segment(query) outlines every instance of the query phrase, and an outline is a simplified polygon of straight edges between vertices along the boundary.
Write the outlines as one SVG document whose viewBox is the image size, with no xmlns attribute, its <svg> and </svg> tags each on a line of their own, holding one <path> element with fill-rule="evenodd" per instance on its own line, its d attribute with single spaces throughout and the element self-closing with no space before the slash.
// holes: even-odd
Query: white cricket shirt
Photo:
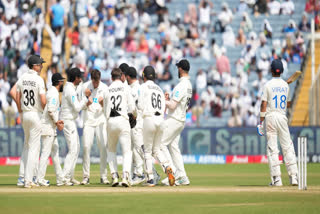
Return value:
<svg viewBox="0 0 320 214">
<path fill-rule="evenodd" d="M 61 120 L 75 120 L 78 116 L 79 112 L 85 107 L 88 101 L 88 100 L 85 96 L 79 101 L 78 99 L 75 85 L 71 82 L 67 82 L 64 87 L 61 103 L 61 111 L 60 116 Z"/>
<path fill-rule="evenodd" d="M 105 117 L 103 112 L 103 108 L 100 104 L 98 100 L 99 100 L 99 97 L 104 97 L 104 93 L 108 90 L 108 86 L 102 82 L 100 80 L 99 86 L 96 88 L 93 87 L 92 82 L 91 80 L 83 84 L 82 89 L 82 97 L 85 97 L 84 90 L 87 88 L 91 90 L 91 96 L 89 96 L 93 99 L 93 103 L 86 108 L 84 110 L 84 117 L 83 122 L 84 120 L 84 125 L 93 126 L 97 126 L 105 121 Z"/>
<path fill-rule="evenodd" d="M 273 112 L 277 112 L 286 115 L 287 105 L 287 104 L 289 97 L 289 86 L 284 80 L 279 77 L 274 77 L 266 83 L 263 90 L 261 98 L 262 101 L 266 101 L 267 103 L 266 115 L 269 113 Z"/>
<path fill-rule="evenodd" d="M 41 121 L 43 126 L 42 129 L 42 135 L 52 135 L 56 134 L 56 123 L 59 119 L 59 108 L 60 106 L 59 93 L 56 87 L 52 86 L 47 92 L 46 95 L 47 103 L 42 116 Z"/>
<path fill-rule="evenodd" d="M 177 106 L 175 110 L 170 110 L 169 108 L 168 116 L 173 118 L 179 121 L 184 122 L 186 119 L 186 112 L 189 106 L 192 96 L 192 85 L 189 77 L 181 77 L 179 82 L 174 89 L 171 98 L 177 102 L 178 102 Z"/>
<path fill-rule="evenodd" d="M 128 86 L 127 86 L 120 80 L 116 80 L 109 86 L 108 91 L 108 93 L 105 93 L 105 98 L 104 103 L 106 115 L 106 118 L 109 119 L 111 110 L 112 109 L 116 110 L 120 115 L 127 119 L 129 119 L 128 117 L 128 113 L 136 113 L 135 104 L 134 102 Z"/>
<path fill-rule="evenodd" d="M 163 118 L 165 107 L 165 99 L 164 94 L 161 88 L 152 81 L 149 80 L 147 81 L 141 85 L 141 89 L 140 96 L 138 102 L 139 109 L 141 109 L 143 117 L 149 116 L 153 116 L 157 111 Z"/>
<path fill-rule="evenodd" d="M 18 80 L 17 85 L 17 89 L 21 94 L 21 108 L 23 112 L 33 111 L 34 112 L 43 112 L 43 109 L 41 105 L 40 94 L 45 94 L 45 89 L 44 80 L 39 76 L 37 72 L 31 69 L 29 69 L 29 71 L 22 75 L 20 79 Z"/>
</svg>

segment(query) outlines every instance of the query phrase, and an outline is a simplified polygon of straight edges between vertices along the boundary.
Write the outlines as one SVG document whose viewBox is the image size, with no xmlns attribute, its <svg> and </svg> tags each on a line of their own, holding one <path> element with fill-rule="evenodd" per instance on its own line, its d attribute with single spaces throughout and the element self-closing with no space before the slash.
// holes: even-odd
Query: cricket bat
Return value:
<svg viewBox="0 0 320 214">
<path fill-rule="evenodd" d="M 289 84 L 290 84 L 296 80 L 298 79 L 298 77 L 303 73 L 300 71 L 296 71 L 295 73 L 288 78 L 286 82 Z"/>
</svg>

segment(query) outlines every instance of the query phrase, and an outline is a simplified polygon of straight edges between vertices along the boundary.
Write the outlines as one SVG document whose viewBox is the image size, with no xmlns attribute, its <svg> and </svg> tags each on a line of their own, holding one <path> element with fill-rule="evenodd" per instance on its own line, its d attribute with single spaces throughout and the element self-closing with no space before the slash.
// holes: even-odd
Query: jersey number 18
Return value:
<svg viewBox="0 0 320 214">
<path fill-rule="evenodd" d="M 286 105 L 286 97 L 287 96 L 284 95 L 280 96 L 280 107 L 281 109 L 285 109 Z M 275 108 L 278 108 L 278 95 L 277 95 L 273 97 L 273 100 L 275 100 Z"/>
</svg>

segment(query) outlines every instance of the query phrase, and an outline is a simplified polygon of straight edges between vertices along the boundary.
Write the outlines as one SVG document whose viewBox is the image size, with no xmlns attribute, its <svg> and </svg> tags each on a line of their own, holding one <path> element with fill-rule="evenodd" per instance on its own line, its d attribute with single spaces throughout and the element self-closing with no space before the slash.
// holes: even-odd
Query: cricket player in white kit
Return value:
<svg viewBox="0 0 320 214">
<path fill-rule="evenodd" d="M 104 97 L 104 103 L 103 103 L 107 120 L 108 149 L 108 160 L 110 171 L 112 174 L 112 187 L 119 185 L 119 177 L 117 169 L 116 152 L 118 140 L 120 143 L 123 156 L 123 173 L 122 186 L 129 187 L 130 174 L 131 168 L 132 157 L 131 144 L 130 127 L 128 114 L 131 113 L 136 117 L 136 108 L 129 90 L 127 86 L 125 86 L 121 79 L 124 78 L 124 74 L 122 72 L 119 68 L 114 68 L 111 73 L 112 81 L 113 81 Z"/>
<path fill-rule="evenodd" d="M 186 59 L 181 59 L 176 65 L 178 69 L 179 81 L 178 85 L 174 89 L 170 100 L 168 92 L 165 94 L 166 98 L 166 107 L 169 111 L 168 112 L 168 117 L 165 121 L 164 134 L 162 139 L 161 148 L 166 155 L 168 160 L 172 160 L 171 166 L 174 166 L 173 170 L 175 174 L 176 180 L 175 185 L 189 185 L 190 183 L 185 171 L 183 160 L 179 147 L 180 134 L 184 128 L 186 117 L 186 113 L 189 107 L 192 95 L 192 85 L 190 81 L 189 75 L 190 65 Z M 161 182 L 168 185 L 168 183 L 166 179 Z"/>
<path fill-rule="evenodd" d="M 68 153 L 65 160 L 63 172 L 65 185 L 78 185 L 81 183 L 74 179 L 74 172 L 76 164 L 77 159 L 80 151 L 80 142 L 78 133 L 76 123 L 75 121 L 79 114 L 79 112 L 87 106 L 91 105 L 93 101 L 90 97 L 91 93 L 90 89 L 85 89 L 84 96 L 79 102 L 76 91 L 76 87 L 81 81 L 81 71 L 77 68 L 73 68 L 68 71 L 68 81 L 65 85 L 63 92 L 61 104 L 61 110 L 60 117 L 64 122 L 64 129 L 63 129 L 66 140 L 68 147 Z"/>
<path fill-rule="evenodd" d="M 101 75 L 100 70 L 94 69 L 91 73 L 91 80 L 83 84 L 83 91 L 87 88 L 91 91 L 91 98 L 93 99 L 93 103 L 84 110 L 84 114 L 83 143 L 83 181 L 80 183 L 83 185 L 89 184 L 90 172 L 90 151 L 94 140 L 94 136 L 96 136 L 98 147 L 100 151 L 100 184 L 110 184 L 107 178 L 107 151 L 106 144 L 107 146 L 106 120 L 105 116 L 103 112 L 103 108 L 100 103 L 103 99 L 104 93 L 108 90 L 108 86 L 100 81 Z"/>
<path fill-rule="evenodd" d="M 163 126 L 165 106 L 165 99 L 164 94 L 162 90 L 159 86 L 154 83 L 155 77 L 155 69 L 151 66 L 145 66 L 143 73 L 144 83 L 141 87 L 141 94 L 138 100 L 138 108 L 142 110 L 143 124 L 143 139 L 144 143 L 145 163 L 146 172 L 148 177 L 147 185 L 151 187 L 157 184 L 154 177 L 153 172 L 153 161 L 152 156 L 159 161 L 159 162 L 168 176 L 169 183 L 173 185 L 175 183 L 175 179 L 171 168 L 168 164 L 169 161 L 167 160 L 160 147 L 163 133 Z"/>
<path fill-rule="evenodd" d="M 48 159 L 51 153 L 51 155 L 56 174 L 57 182 L 57 186 L 63 185 L 63 176 L 59 158 L 59 148 L 56 129 L 57 128 L 62 132 L 64 125 L 63 121 L 58 119 L 59 117 L 60 102 L 59 97 L 59 92 L 63 92 L 63 87 L 64 79 L 59 72 L 52 75 L 52 87 L 47 91 L 46 96 L 47 104 L 45 108 L 41 119 L 42 125 L 42 148 L 41 155 L 38 172 L 37 178 L 39 186 L 49 186 L 48 181 L 44 179 L 45 177 L 47 167 Z"/>
<path fill-rule="evenodd" d="M 133 160 L 133 167 L 132 185 L 137 185 L 145 181 L 145 177 L 143 173 L 143 160 L 144 156 L 143 151 L 143 135 L 142 137 L 143 129 L 143 125 L 142 112 L 139 110 L 137 110 L 136 126 L 135 127 L 131 129 L 131 140 L 132 144 Z M 139 103 L 138 102 L 138 98 L 141 90 L 141 87 L 138 80 L 136 79 L 137 75 L 136 69 L 133 67 L 128 67 L 125 73 L 126 79 L 130 87 L 131 94 L 135 104 Z"/>
<path fill-rule="evenodd" d="M 263 123 L 265 120 L 267 140 L 267 153 L 271 177 L 271 186 L 282 186 L 278 145 L 277 140 L 279 135 L 280 143 L 283 153 L 285 163 L 290 180 L 290 184 L 295 186 L 298 185 L 297 176 L 298 172 L 295 152 L 294 150 L 294 146 L 290 136 L 286 114 L 287 107 L 290 107 L 291 103 L 289 100 L 289 86 L 280 76 L 283 71 L 283 65 L 280 59 L 272 60 L 271 68 L 272 76 L 273 78 L 266 83 L 264 87 L 261 99 L 262 101 L 260 111 L 260 123 L 257 127 L 258 135 L 264 135 L 263 129 L 264 129 Z"/>
<path fill-rule="evenodd" d="M 22 125 L 24 132 L 25 138 L 23 151 L 21 159 L 22 164 L 24 167 L 24 187 L 30 188 L 36 185 L 32 181 L 33 177 L 36 176 L 35 171 L 36 167 L 37 167 L 40 150 L 41 126 L 40 122 L 42 113 L 46 103 L 45 90 L 44 80 L 39 76 L 42 68 L 42 63 L 46 62 L 38 55 L 31 55 L 28 59 L 28 63 L 29 71 L 20 78 L 17 83 L 17 90 L 16 95 L 18 111 L 22 116 Z"/>
</svg>

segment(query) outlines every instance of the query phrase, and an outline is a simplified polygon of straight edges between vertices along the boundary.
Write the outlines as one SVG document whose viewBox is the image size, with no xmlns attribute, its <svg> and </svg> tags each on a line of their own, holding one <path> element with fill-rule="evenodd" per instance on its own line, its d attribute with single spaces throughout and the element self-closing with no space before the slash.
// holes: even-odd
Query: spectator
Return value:
<svg viewBox="0 0 320 214">
<path fill-rule="evenodd" d="M 283 32 L 287 33 L 292 34 L 296 32 L 296 26 L 295 22 L 291 19 L 290 18 L 288 25 L 289 26 L 284 26 L 283 31 Z"/>
<path fill-rule="evenodd" d="M 254 113 L 254 108 L 255 107 L 251 106 L 248 111 L 247 117 L 246 117 L 245 121 L 245 125 L 248 127 L 255 127 L 257 125 L 258 121 L 257 117 Z"/>
<path fill-rule="evenodd" d="M 11 20 L 13 18 L 18 16 L 18 8 L 17 3 L 19 3 L 15 0 L 2 0 L 2 3 L 4 7 L 5 15 L 6 20 Z"/>
<path fill-rule="evenodd" d="M 217 95 L 215 99 L 215 100 L 210 103 L 211 109 L 211 113 L 213 117 L 217 117 L 221 118 L 222 117 L 223 103 L 222 99 L 220 95 Z"/>
<path fill-rule="evenodd" d="M 242 21 L 240 23 L 240 28 L 242 28 L 245 33 L 247 33 L 252 30 L 252 22 L 249 16 L 245 11 L 242 16 Z"/>
<path fill-rule="evenodd" d="M 218 32 L 224 32 L 227 25 L 231 23 L 233 16 L 231 11 L 228 7 L 228 4 L 224 2 L 222 4 L 222 10 L 218 15 L 218 20 L 215 24 L 215 31 Z"/>
<path fill-rule="evenodd" d="M 235 45 L 235 36 L 233 31 L 231 27 L 232 26 L 228 26 L 225 28 L 225 32 L 223 32 L 222 37 L 223 41 L 223 45 L 227 47 L 234 47 Z"/>
<path fill-rule="evenodd" d="M 126 30 L 128 23 L 127 17 L 124 15 L 124 11 L 122 7 L 114 20 L 115 28 L 115 38 L 116 40 L 115 45 L 117 46 L 121 46 L 121 45 L 125 39 L 126 35 Z"/>
<path fill-rule="evenodd" d="M 256 0 L 255 6 L 256 12 L 258 12 L 260 14 L 266 14 L 267 12 L 267 0 Z"/>
<path fill-rule="evenodd" d="M 64 9 L 60 3 L 60 0 L 56 0 L 56 4 L 52 5 L 50 9 L 51 25 L 51 26 L 54 32 L 56 29 L 57 28 L 61 28 L 64 24 L 64 16 L 65 14 Z"/>
<path fill-rule="evenodd" d="M 238 33 L 236 40 L 236 45 L 245 45 L 246 43 L 246 37 L 243 30 L 241 29 L 243 28 L 239 28 Z"/>
<path fill-rule="evenodd" d="M 212 50 L 212 54 L 215 58 L 216 57 L 220 54 L 220 49 L 218 45 L 217 45 L 215 40 L 216 39 L 212 38 L 211 43 Z"/>
<path fill-rule="evenodd" d="M 201 94 L 203 90 L 205 90 L 207 86 L 207 76 L 205 72 L 201 69 L 200 69 L 197 74 L 196 81 L 196 88 L 198 93 Z"/>
<path fill-rule="evenodd" d="M 213 7 L 213 6 L 212 2 L 208 2 L 207 0 L 201 0 L 199 7 L 199 24 L 202 26 L 209 27 L 210 23 L 211 23 L 211 10 Z"/>
<path fill-rule="evenodd" d="M 244 1 L 246 0 L 240 0 L 240 2 L 236 10 L 238 15 L 241 15 L 248 10 L 248 6 L 246 2 Z"/>
<path fill-rule="evenodd" d="M 232 108 L 231 113 L 232 111 L 232 115 L 231 117 L 228 121 L 228 127 L 240 127 L 242 126 L 242 122 L 241 118 L 238 113 L 238 110 L 236 108 Z"/>
<path fill-rule="evenodd" d="M 309 21 L 308 22 L 308 17 L 307 13 L 304 12 L 302 16 L 302 19 L 299 24 L 299 30 L 303 32 L 310 32 L 311 30 L 311 25 Z"/>
<path fill-rule="evenodd" d="M 78 26 L 75 26 L 72 31 L 73 32 L 69 32 L 68 36 L 71 40 L 72 45 L 71 48 L 71 54 L 74 55 L 77 47 L 79 46 L 80 42 L 80 38 L 79 38 L 80 36 Z"/>
<path fill-rule="evenodd" d="M 270 2 L 268 2 L 267 7 L 268 5 L 268 10 L 271 15 L 278 15 L 280 14 L 281 4 L 276 0 L 270 0 Z"/>
<path fill-rule="evenodd" d="M 22 6 L 22 15 L 20 16 L 24 22 L 28 27 L 30 27 L 33 21 L 33 19 L 29 11 L 28 12 L 29 7 L 27 3 L 24 3 Z"/>
<path fill-rule="evenodd" d="M 55 28 L 55 32 L 54 33 L 48 24 L 47 25 L 46 23 L 45 28 L 49 34 L 51 39 L 52 49 L 52 58 L 54 63 L 57 63 L 59 60 L 62 54 L 63 37 L 64 35 L 64 29 L 63 27 L 60 32 L 60 29 L 61 28 Z"/>
<path fill-rule="evenodd" d="M 263 52 L 262 51 L 261 56 L 257 63 L 258 72 L 262 72 L 263 77 L 264 76 L 267 76 L 268 72 L 269 74 L 270 66 L 270 61 L 268 59 L 267 55 Z"/>
<path fill-rule="evenodd" d="M 294 3 L 290 0 L 285 0 L 285 1 L 281 3 L 281 14 L 288 15 L 292 15 L 294 12 L 295 8 Z"/>
<path fill-rule="evenodd" d="M 318 12 L 320 8 L 320 2 L 315 0 L 307 0 L 305 6 L 305 12 L 309 13 Z"/>
<path fill-rule="evenodd" d="M 272 28 L 268 20 L 266 19 L 264 19 L 264 21 L 262 29 L 266 38 L 272 39 Z"/>
<path fill-rule="evenodd" d="M 189 24 L 197 25 L 197 21 L 198 19 L 196 5 L 194 4 L 188 4 L 188 10 L 185 12 L 184 17 L 184 23 Z"/>
<path fill-rule="evenodd" d="M 139 47 L 138 48 L 138 52 L 145 54 L 148 54 L 149 50 L 148 43 L 146 39 L 144 34 L 143 33 L 140 37 Z"/>
<path fill-rule="evenodd" d="M 136 52 L 137 50 L 137 46 L 135 41 L 133 37 L 134 36 L 129 35 L 126 39 L 122 46 L 122 48 L 126 50 L 126 52 Z"/>
<path fill-rule="evenodd" d="M 217 69 L 220 74 L 221 75 L 226 72 L 226 73 L 230 73 L 230 63 L 228 57 L 224 54 L 226 54 L 226 50 L 225 47 L 222 47 L 221 50 L 221 56 L 217 58 L 217 62 L 216 63 Z"/>
<path fill-rule="evenodd" d="M 265 55 L 268 60 L 271 56 L 271 52 L 269 46 L 267 44 L 267 40 L 264 34 L 262 33 L 261 32 L 259 36 L 260 38 L 260 44 L 258 48 L 256 50 L 256 56 L 258 61 L 259 61 L 262 55 L 262 54 L 266 54 Z"/>
</svg>

